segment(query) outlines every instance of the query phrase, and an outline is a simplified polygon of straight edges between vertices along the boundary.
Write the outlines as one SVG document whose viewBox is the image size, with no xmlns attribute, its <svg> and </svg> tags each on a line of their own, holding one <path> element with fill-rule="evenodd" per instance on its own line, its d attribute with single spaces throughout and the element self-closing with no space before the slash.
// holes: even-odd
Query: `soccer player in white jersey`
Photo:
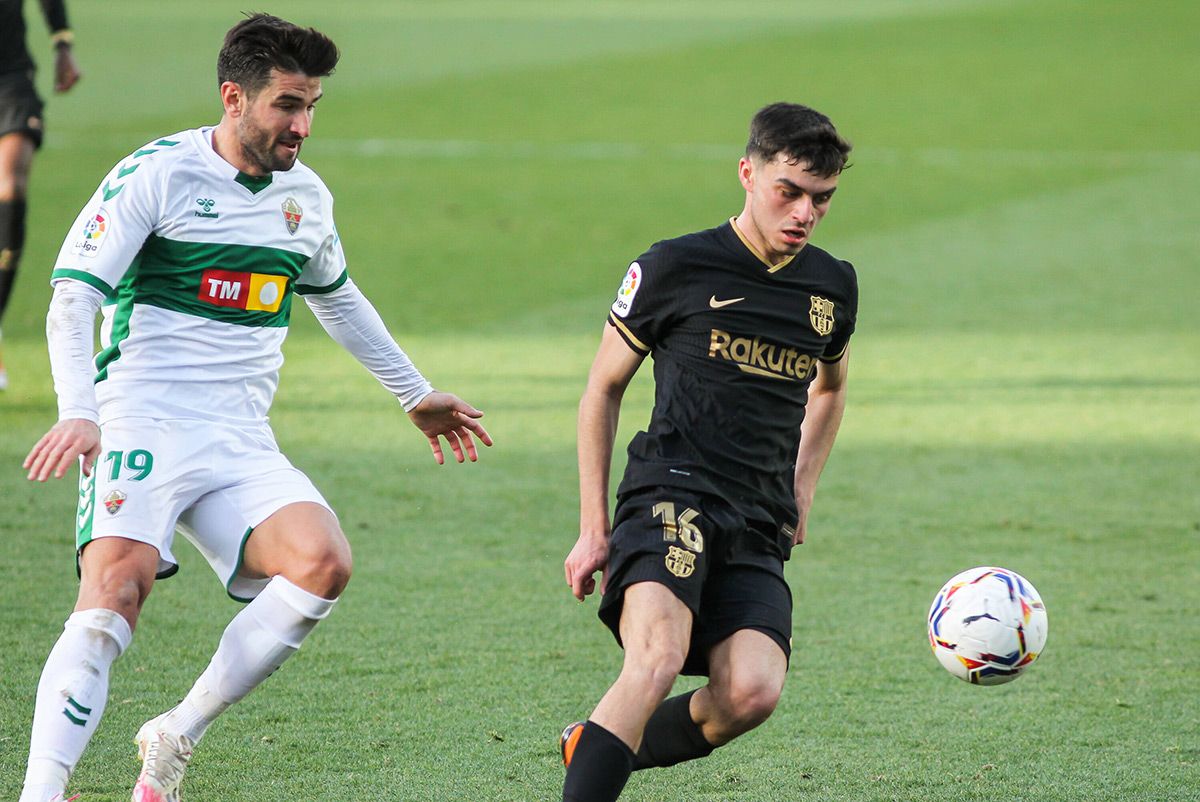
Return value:
<svg viewBox="0 0 1200 802">
<path fill-rule="evenodd" d="M 77 460 L 82 465 L 77 551 L 81 584 L 76 606 L 45 664 L 37 692 L 23 802 L 63 799 L 68 778 L 97 726 L 106 702 L 110 666 L 128 646 L 142 605 L 156 580 L 177 570 L 172 543 L 176 527 L 202 551 L 233 598 L 248 602 L 225 629 L 212 660 L 177 707 L 146 722 L 135 738 L 144 765 L 133 790 L 133 802 L 177 801 L 184 768 L 211 721 L 273 673 L 331 610 L 350 577 L 350 548 L 336 518 L 312 483 L 278 451 L 266 417 L 274 393 L 293 293 L 303 297 L 332 337 L 349 350 L 397 398 L 443 463 L 443 437 L 458 461 L 477 459 L 476 440 L 492 445 L 477 410 L 452 394 L 435 391 L 400 349 L 369 302 L 348 277 L 327 188 L 298 158 L 326 77 L 337 63 L 338 49 L 324 34 L 258 13 L 229 30 L 217 62 L 223 115 L 218 125 L 156 139 L 115 166 L 80 214 L 57 257 L 47 331 L 60 418 L 24 461 L 31 480 L 61 478 Z M 93 319 L 103 303 L 102 351 L 92 359 Z"/>
</svg>

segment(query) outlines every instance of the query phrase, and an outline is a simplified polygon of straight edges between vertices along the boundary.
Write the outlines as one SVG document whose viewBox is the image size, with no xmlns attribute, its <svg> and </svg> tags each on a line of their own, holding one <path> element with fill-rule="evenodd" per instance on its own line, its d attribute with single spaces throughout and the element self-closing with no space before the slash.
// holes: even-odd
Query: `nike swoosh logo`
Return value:
<svg viewBox="0 0 1200 802">
<path fill-rule="evenodd" d="M 718 300 L 715 295 L 710 297 L 709 304 L 712 309 L 717 309 L 737 303 L 746 299 L 743 297 L 734 298 L 723 300 Z"/>
</svg>

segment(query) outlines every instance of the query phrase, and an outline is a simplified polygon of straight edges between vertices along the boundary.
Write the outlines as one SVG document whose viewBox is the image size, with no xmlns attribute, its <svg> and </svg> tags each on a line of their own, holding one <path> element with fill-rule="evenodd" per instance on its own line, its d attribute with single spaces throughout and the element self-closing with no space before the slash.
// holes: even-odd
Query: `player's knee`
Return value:
<svg viewBox="0 0 1200 802">
<path fill-rule="evenodd" d="M 80 600 L 86 600 L 89 607 L 103 608 L 117 613 L 126 620 L 131 629 L 135 624 L 148 591 L 136 577 L 131 577 L 112 570 L 90 580 L 81 587 Z"/>
<path fill-rule="evenodd" d="M 352 561 L 348 548 L 344 554 L 339 554 L 331 557 L 326 567 L 326 579 L 328 590 L 321 594 L 324 598 L 335 598 L 340 596 L 349 582 L 352 572 Z"/>
<path fill-rule="evenodd" d="M 0 178 L 0 203 L 4 203 L 25 200 L 27 192 L 27 182 L 14 180 L 10 179 Z"/>
<path fill-rule="evenodd" d="M 641 648 L 630 649 L 629 645 L 626 646 L 626 658 L 622 673 L 626 679 L 633 682 L 646 689 L 647 693 L 665 699 L 683 667 L 686 654 L 680 649 L 670 644 L 652 642 Z"/>
<path fill-rule="evenodd" d="M 776 708 L 781 694 L 781 686 L 773 678 L 761 677 L 744 677 L 735 680 L 730 684 L 725 694 L 724 707 L 733 729 L 739 733 L 755 728 L 767 720 Z"/>
<path fill-rule="evenodd" d="M 352 558 L 348 543 L 343 539 L 330 539 L 323 543 L 313 544 L 299 556 L 293 581 L 302 588 L 321 597 L 331 599 L 340 596 L 348 584 L 352 571 Z"/>
<path fill-rule="evenodd" d="M 19 169 L 11 171 L 0 170 L 0 202 L 9 202 L 23 200 L 27 197 L 28 183 L 28 172 Z"/>
</svg>

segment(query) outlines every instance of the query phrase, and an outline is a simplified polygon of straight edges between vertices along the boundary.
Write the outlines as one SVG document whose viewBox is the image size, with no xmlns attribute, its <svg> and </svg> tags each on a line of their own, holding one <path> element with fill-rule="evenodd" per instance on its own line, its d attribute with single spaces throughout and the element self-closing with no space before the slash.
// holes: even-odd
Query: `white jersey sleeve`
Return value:
<svg viewBox="0 0 1200 802">
<path fill-rule="evenodd" d="M 54 387 L 58 400 L 59 420 L 84 419 L 99 423 L 92 368 L 93 333 L 96 314 L 104 300 L 100 292 L 82 282 L 63 280 L 56 285 L 47 315 L 46 333 Z"/>
<path fill-rule="evenodd" d="M 406 412 L 411 410 L 434 390 L 392 337 L 376 310 L 352 281 L 347 279 L 338 289 L 325 293 L 311 293 L 305 297 L 305 301 L 331 337 L 345 348 L 375 376 L 377 380 L 399 400 Z"/>
<path fill-rule="evenodd" d="M 153 156 L 178 144 L 177 140 L 161 139 L 136 151 L 112 169 L 77 217 L 62 245 L 51 277 L 52 283 L 68 278 L 82 281 L 110 297 L 161 218 L 160 180 Z"/>
<path fill-rule="evenodd" d="M 329 228 L 318 250 L 306 263 L 294 286 L 294 291 L 301 296 L 328 293 L 340 288 L 348 279 L 346 260 L 341 241 L 334 222 L 332 210 L 332 197 L 322 184 L 322 219 Z"/>
</svg>

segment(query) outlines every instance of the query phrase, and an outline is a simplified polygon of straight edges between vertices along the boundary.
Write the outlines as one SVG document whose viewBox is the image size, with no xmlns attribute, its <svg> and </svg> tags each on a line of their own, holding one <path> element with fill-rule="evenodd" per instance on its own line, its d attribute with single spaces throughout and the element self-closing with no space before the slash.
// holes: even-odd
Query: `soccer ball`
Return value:
<svg viewBox="0 0 1200 802">
<path fill-rule="evenodd" d="M 938 592 L 930 608 L 928 619 L 928 638 L 934 654 L 945 669 L 955 676 L 972 684 L 993 685 L 1009 682 L 1025 671 L 1044 649 L 1048 625 L 1046 609 L 1036 589 L 1025 578 L 1010 570 L 994 567 L 976 567 L 953 576 Z"/>
</svg>

